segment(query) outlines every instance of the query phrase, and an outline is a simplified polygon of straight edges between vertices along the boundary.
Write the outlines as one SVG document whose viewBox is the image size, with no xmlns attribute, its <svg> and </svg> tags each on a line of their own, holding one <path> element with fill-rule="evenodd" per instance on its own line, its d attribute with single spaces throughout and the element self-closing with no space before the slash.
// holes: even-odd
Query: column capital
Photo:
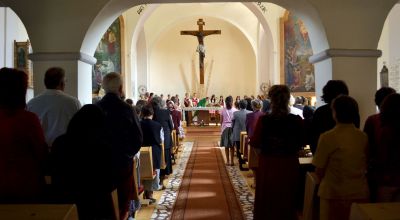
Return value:
<svg viewBox="0 0 400 220">
<path fill-rule="evenodd" d="M 313 64 L 335 57 L 361 57 L 365 58 L 366 57 L 372 57 L 377 58 L 381 56 L 382 55 L 382 51 L 381 50 L 373 49 L 327 49 L 310 57 L 309 58 L 309 62 Z"/>
<path fill-rule="evenodd" d="M 33 61 L 68 61 L 66 60 L 72 61 L 76 61 L 78 60 L 86 63 L 90 65 L 92 65 L 96 64 L 97 60 L 96 58 L 87 54 L 80 52 L 40 52 L 36 53 L 32 53 L 28 55 L 28 58 Z"/>
</svg>

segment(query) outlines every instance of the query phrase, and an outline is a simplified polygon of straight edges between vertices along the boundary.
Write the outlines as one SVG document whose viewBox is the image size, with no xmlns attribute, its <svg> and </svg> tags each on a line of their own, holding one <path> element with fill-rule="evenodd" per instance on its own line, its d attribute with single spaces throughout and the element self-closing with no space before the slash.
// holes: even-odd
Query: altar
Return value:
<svg viewBox="0 0 400 220">
<path fill-rule="evenodd" d="M 219 113 L 222 109 L 222 107 L 186 107 L 182 109 L 182 111 L 183 121 L 187 121 L 187 126 L 189 126 L 193 123 L 201 124 L 204 125 L 208 125 L 211 123 L 220 123 L 220 120 Z"/>
</svg>

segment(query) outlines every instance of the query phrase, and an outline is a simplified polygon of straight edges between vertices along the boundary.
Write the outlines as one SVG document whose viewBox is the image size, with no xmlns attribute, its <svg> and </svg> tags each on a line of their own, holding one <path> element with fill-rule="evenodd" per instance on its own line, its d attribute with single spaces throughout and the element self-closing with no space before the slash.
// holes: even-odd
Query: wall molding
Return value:
<svg viewBox="0 0 400 220">
<path fill-rule="evenodd" d="M 38 53 L 33 53 L 28 55 L 28 58 L 34 62 L 37 61 L 78 61 L 78 60 L 86 63 L 90 65 L 92 65 L 96 64 L 97 60 L 96 58 L 87 54 L 80 52 L 42 52 Z"/>
<path fill-rule="evenodd" d="M 381 50 L 373 49 L 328 49 L 309 57 L 309 62 L 313 64 L 335 57 L 373 57 L 377 58 L 382 56 L 382 51 Z"/>
</svg>

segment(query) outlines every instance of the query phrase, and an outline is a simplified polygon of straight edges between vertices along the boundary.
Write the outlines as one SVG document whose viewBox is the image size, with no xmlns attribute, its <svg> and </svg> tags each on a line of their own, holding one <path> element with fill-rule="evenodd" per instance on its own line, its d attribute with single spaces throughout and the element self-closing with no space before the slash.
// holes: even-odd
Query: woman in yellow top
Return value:
<svg viewBox="0 0 400 220">
<path fill-rule="evenodd" d="M 316 172 L 321 181 L 318 193 L 320 197 L 320 220 L 334 220 L 338 219 L 345 220 L 349 219 L 351 204 L 355 202 L 368 202 L 369 194 L 366 176 L 366 154 L 368 139 L 365 133 L 354 126 L 359 114 L 357 102 L 353 98 L 343 95 L 336 98 L 333 102 L 331 107 L 336 125 L 333 129 L 326 132 L 320 136 L 316 153 L 312 163 L 316 168 Z"/>
</svg>

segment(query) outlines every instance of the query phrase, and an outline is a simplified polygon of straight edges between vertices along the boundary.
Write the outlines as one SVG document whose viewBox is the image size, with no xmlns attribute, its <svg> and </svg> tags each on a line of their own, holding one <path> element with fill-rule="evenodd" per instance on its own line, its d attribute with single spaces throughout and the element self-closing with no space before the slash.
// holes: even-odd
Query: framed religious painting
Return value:
<svg viewBox="0 0 400 220">
<path fill-rule="evenodd" d="M 280 33 L 281 41 L 281 74 L 281 83 L 286 84 L 290 89 L 294 96 L 303 96 L 308 97 L 315 96 L 315 78 L 314 65 L 308 61 L 309 57 L 313 55 L 312 48 L 307 29 L 302 20 L 292 13 L 288 11 L 286 11 L 280 22 L 281 29 Z"/>
<path fill-rule="evenodd" d="M 123 18 L 119 17 L 112 23 L 110 27 L 106 30 L 97 46 L 94 56 L 97 60 L 96 64 L 94 64 L 92 72 L 92 90 L 93 96 L 96 96 L 101 88 L 102 80 L 104 76 L 108 73 L 112 72 L 123 73 L 124 51 L 123 47 L 124 39 L 123 40 L 124 33 Z"/>
<path fill-rule="evenodd" d="M 25 71 L 28 75 L 28 86 L 33 89 L 33 80 L 32 65 L 29 59 L 28 60 L 28 55 L 30 52 L 30 44 L 29 40 L 22 42 L 18 42 L 14 40 L 14 67 L 17 69 Z"/>
</svg>

